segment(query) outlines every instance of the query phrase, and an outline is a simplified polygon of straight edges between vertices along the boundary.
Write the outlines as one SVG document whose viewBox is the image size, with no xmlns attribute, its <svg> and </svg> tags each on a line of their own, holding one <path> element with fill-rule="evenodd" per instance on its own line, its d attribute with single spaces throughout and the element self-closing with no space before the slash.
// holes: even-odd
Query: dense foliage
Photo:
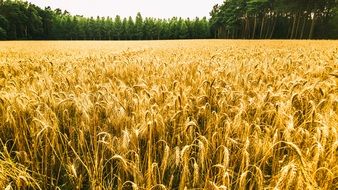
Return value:
<svg viewBox="0 0 338 190">
<path fill-rule="evenodd" d="M 20 1 L 13 1 L 9 0 L 3 1 L 0 0 L 0 39 L 9 39 L 13 40 L 22 39 L 51 39 L 74 40 L 141 40 L 168 39 L 207 38 L 210 36 L 209 23 L 206 18 L 184 19 L 175 17 L 168 19 L 143 18 L 138 12 L 136 18 L 121 18 L 118 14 L 115 18 L 107 17 L 86 18 L 78 15 L 74 16 L 65 11 L 59 9 L 53 10 L 49 7 L 43 9 L 31 3 Z"/>
<path fill-rule="evenodd" d="M 27 39 L 47 39 L 70 40 L 142 40 L 165 39 L 184 39 L 215 38 L 227 38 L 264 39 L 279 38 L 288 39 L 338 38 L 338 17 L 337 0 L 226 0 L 220 5 L 215 5 L 210 13 L 211 19 L 207 21 L 207 18 L 184 19 L 175 17 L 169 19 L 143 18 L 141 14 L 137 13 L 136 17 L 121 18 L 118 14 L 115 18 L 107 17 L 88 18 L 80 15 L 71 15 L 69 12 L 58 9 L 53 10 L 49 6 L 43 9 L 33 4 L 18 0 L 0 0 L 0 39 L 18 40 Z"/>
<path fill-rule="evenodd" d="M 337 4 L 337 0 L 225 0 L 222 5 L 215 5 L 211 13 L 210 13 L 212 17 L 210 21 L 213 34 L 216 38 L 242 38 L 263 39 L 278 38 L 301 39 L 324 38 L 338 38 Z"/>
</svg>

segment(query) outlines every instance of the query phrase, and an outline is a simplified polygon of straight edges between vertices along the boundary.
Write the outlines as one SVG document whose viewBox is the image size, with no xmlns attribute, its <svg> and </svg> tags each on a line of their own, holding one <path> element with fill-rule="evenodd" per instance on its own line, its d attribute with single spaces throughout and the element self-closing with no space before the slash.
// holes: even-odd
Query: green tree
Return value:
<svg viewBox="0 0 338 190">
<path fill-rule="evenodd" d="M 182 20 L 178 23 L 180 23 L 179 38 L 182 39 L 186 39 L 189 35 L 188 27 L 185 21 Z"/>
<path fill-rule="evenodd" d="M 43 26 L 42 19 L 39 14 L 39 12 L 40 8 L 32 4 L 29 4 L 29 5 L 26 12 L 27 18 L 28 18 L 26 24 L 26 38 L 31 39 L 41 39 L 43 36 Z"/>
<path fill-rule="evenodd" d="M 147 40 L 151 40 L 156 39 L 156 28 L 157 30 L 154 19 L 152 18 L 147 17 L 147 19 L 146 17 L 143 23 L 143 39 Z"/>
<path fill-rule="evenodd" d="M 102 23 L 104 23 L 105 18 L 103 16 L 102 18 L 98 16 L 97 16 L 95 21 L 94 19 L 94 36 L 95 40 L 102 40 L 103 35 L 103 31 L 104 27 Z"/>
<path fill-rule="evenodd" d="M 209 38 L 210 38 L 210 28 L 208 20 L 207 21 L 206 17 L 203 17 L 201 21 L 200 22 L 200 30 L 201 30 L 200 34 L 200 38 L 204 39 Z"/>
<path fill-rule="evenodd" d="M 112 18 L 111 17 L 107 17 L 106 21 L 105 19 L 104 28 L 105 32 L 106 30 L 106 35 L 105 39 L 108 40 L 112 40 L 114 37 L 114 22 Z"/>
<path fill-rule="evenodd" d="M 135 33 L 135 25 L 133 20 L 131 16 L 130 17 L 129 15 L 128 20 L 126 28 L 126 35 L 128 40 L 132 40 L 135 39 L 136 34 Z"/>
<path fill-rule="evenodd" d="M 135 38 L 139 40 L 141 40 L 143 37 L 143 20 L 142 16 L 140 12 L 138 12 L 135 20 Z"/>
<path fill-rule="evenodd" d="M 40 9 L 39 12 L 40 17 L 41 17 L 43 32 L 43 39 L 47 39 L 51 38 L 51 33 L 53 25 L 53 17 L 54 17 L 52 9 L 50 7 L 46 7 L 44 10 Z"/>
<path fill-rule="evenodd" d="M 163 33 L 163 28 L 164 22 L 160 19 L 156 19 L 155 22 L 155 36 L 158 41 L 161 37 L 162 31 Z"/>
<path fill-rule="evenodd" d="M 170 37 L 170 27 L 169 23 L 170 21 L 166 19 L 165 19 L 163 20 L 162 20 L 161 24 L 161 28 L 160 39 L 169 39 Z"/>
<path fill-rule="evenodd" d="M 121 39 L 121 36 L 123 28 L 121 19 L 122 18 L 118 15 L 117 14 L 114 20 L 114 27 L 113 31 L 114 35 L 114 39 L 119 40 Z"/>
<path fill-rule="evenodd" d="M 127 32 L 128 28 L 128 22 L 127 18 L 123 18 L 122 23 L 121 38 L 123 40 L 127 40 L 128 38 Z"/>
</svg>

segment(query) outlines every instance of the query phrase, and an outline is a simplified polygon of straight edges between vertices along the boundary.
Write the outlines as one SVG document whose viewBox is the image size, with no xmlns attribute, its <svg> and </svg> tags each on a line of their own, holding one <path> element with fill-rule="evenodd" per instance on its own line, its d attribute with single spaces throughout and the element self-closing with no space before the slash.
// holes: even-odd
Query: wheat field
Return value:
<svg viewBox="0 0 338 190">
<path fill-rule="evenodd" d="M 276 189 L 338 189 L 338 41 L 258 41 L 192 40 L 187 41 L 105 42 L 37 42 L 0 42 L 0 189 L 91 189 L 95 190 L 114 189 L 178 189 L 182 190 L 195 189 Z"/>
</svg>

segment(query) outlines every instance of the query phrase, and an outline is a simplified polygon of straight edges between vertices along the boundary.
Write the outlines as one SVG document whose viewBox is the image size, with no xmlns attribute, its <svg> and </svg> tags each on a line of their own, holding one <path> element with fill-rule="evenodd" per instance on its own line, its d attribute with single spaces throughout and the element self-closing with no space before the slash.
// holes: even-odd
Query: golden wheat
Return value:
<svg viewBox="0 0 338 190">
<path fill-rule="evenodd" d="M 112 42 L 0 42 L 0 189 L 191 189 L 338 189 L 338 43 L 334 41 L 241 41 L 201 40 L 194 41 Z"/>
</svg>

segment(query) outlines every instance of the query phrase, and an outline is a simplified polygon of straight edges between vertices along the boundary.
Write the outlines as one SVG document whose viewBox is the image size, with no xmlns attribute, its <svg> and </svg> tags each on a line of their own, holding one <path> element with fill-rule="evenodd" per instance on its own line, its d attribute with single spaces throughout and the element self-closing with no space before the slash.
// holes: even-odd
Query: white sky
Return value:
<svg viewBox="0 0 338 190">
<path fill-rule="evenodd" d="M 224 0 L 28 0 L 28 1 L 43 8 L 50 5 L 53 9 L 58 8 L 69 11 L 73 15 L 83 15 L 88 17 L 93 16 L 109 16 L 113 17 L 118 14 L 123 17 L 127 17 L 130 16 L 135 17 L 137 12 L 141 12 L 143 17 L 166 18 L 170 18 L 174 16 L 185 18 L 190 17 L 190 18 L 201 17 L 205 16 L 209 19 L 209 13 L 212 9 L 213 5 L 217 4 L 221 4 Z"/>
</svg>

